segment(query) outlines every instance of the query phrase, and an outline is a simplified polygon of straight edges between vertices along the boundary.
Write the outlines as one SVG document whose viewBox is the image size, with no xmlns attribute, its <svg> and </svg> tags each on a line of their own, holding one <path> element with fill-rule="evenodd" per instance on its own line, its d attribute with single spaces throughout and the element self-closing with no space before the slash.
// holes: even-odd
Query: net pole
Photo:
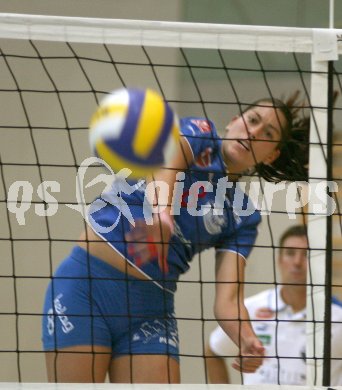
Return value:
<svg viewBox="0 0 342 390">
<path fill-rule="evenodd" d="M 312 68 L 311 85 L 311 106 L 312 108 L 310 126 L 310 155 L 309 178 L 310 196 L 308 222 L 309 258 L 309 263 L 307 297 L 307 318 L 306 327 L 307 341 L 306 352 L 307 374 L 307 384 L 312 385 L 322 385 L 323 375 L 324 321 L 325 293 L 326 253 L 325 249 L 327 228 L 326 217 L 323 212 L 319 212 L 315 199 L 320 183 L 325 178 L 322 178 L 322 171 L 326 172 L 327 117 L 328 87 L 328 61 L 318 61 L 312 55 L 311 70 Z M 327 198 L 327 194 L 323 191 L 321 194 L 326 205 Z"/>
<path fill-rule="evenodd" d="M 325 304 L 324 327 L 324 343 L 323 380 L 322 384 L 326 386 L 330 385 L 331 375 L 331 323 L 332 315 L 331 311 L 332 291 L 332 247 L 333 249 L 332 240 L 333 240 L 332 225 L 333 221 L 332 216 L 333 207 L 332 202 L 332 194 L 328 187 L 327 192 L 328 198 L 327 233 L 326 256 L 325 294 Z M 333 175 L 332 169 L 333 165 L 333 120 L 334 98 L 333 76 L 334 66 L 332 61 L 329 61 L 328 68 L 328 116 L 327 127 L 328 131 L 327 138 L 327 176 L 328 182 L 332 181 Z"/>
</svg>

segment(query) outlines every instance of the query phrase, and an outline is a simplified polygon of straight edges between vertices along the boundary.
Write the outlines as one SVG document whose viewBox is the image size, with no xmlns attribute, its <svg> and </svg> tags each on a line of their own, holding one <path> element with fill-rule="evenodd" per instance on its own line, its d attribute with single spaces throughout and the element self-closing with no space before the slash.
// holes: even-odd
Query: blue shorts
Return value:
<svg viewBox="0 0 342 390">
<path fill-rule="evenodd" d="M 179 347 L 177 323 L 174 314 L 174 295 L 156 286 L 152 281 L 143 281 L 126 275 L 98 258 L 90 255 L 83 248 L 75 247 L 70 255 L 61 263 L 47 289 L 43 313 L 42 334 L 44 349 L 48 351 L 79 345 L 95 345 L 111 347 L 113 358 L 129 354 L 157 354 L 168 355 L 178 360 L 179 356 Z"/>
</svg>

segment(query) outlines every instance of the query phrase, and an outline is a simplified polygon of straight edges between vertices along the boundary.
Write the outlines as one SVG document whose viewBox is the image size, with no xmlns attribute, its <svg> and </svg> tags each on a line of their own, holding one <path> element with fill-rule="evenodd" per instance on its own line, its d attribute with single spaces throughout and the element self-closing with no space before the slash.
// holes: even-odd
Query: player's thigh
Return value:
<svg viewBox="0 0 342 390">
<path fill-rule="evenodd" d="M 45 352 L 47 372 L 49 382 L 78 382 L 83 383 L 100 382 L 104 382 L 110 366 L 111 356 L 111 348 L 100 346 L 76 346 L 64 348 L 56 352 Z"/>
<path fill-rule="evenodd" d="M 127 355 L 122 357 L 116 358 L 111 361 L 109 373 L 110 375 L 110 381 L 114 383 L 180 383 L 180 370 L 178 361 L 175 359 L 166 355 Z"/>
</svg>

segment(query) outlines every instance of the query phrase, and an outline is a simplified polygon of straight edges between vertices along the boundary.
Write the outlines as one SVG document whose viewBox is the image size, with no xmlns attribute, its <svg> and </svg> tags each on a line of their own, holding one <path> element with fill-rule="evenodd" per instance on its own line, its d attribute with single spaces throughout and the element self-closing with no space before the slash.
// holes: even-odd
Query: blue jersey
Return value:
<svg viewBox="0 0 342 390">
<path fill-rule="evenodd" d="M 173 201 L 175 229 L 171 238 L 168 256 L 169 272 L 168 278 L 175 279 L 189 268 L 189 263 L 196 254 L 206 249 L 214 247 L 218 251 L 230 251 L 235 252 L 246 258 L 254 245 L 257 234 L 257 226 L 261 220 L 260 214 L 236 183 L 229 182 L 221 150 L 222 140 L 218 137 L 214 124 L 210 121 L 200 118 L 190 117 L 181 119 L 181 132 L 189 144 L 193 154 L 193 164 L 188 168 L 183 176 L 180 173 Z M 113 198 L 118 191 L 114 184 L 113 189 L 96 201 L 101 203 L 101 207 L 96 207 L 96 202 L 93 203 L 91 224 L 93 228 L 97 233 L 131 262 L 134 263 L 134 259 L 129 257 L 125 243 L 124 234 L 132 227 L 129 222 L 130 216 L 134 219 L 145 217 L 143 207 L 145 194 L 142 186 L 133 191 L 122 192 L 114 203 Z M 159 266 L 155 263 L 141 267 L 144 272 L 153 278 L 158 276 L 156 270 Z M 96 226 L 108 227 L 108 231 L 99 232 Z M 113 225 L 113 221 L 116 221 L 114 229 L 109 229 Z M 106 206 L 102 207 L 105 200 Z"/>
</svg>

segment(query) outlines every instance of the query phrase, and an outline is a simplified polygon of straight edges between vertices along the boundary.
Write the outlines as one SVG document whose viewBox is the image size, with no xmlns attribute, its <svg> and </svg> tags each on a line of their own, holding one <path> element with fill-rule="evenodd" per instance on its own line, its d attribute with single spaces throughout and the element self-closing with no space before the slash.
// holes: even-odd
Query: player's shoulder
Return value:
<svg viewBox="0 0 342 390">
<path fill-rule="evenodd" d="M 192 135 L 197 135 L 202 134 L 203 136 L 208 135 L 212 135 L 212 134 L 216 135 L 217 133 L 215 125 L 212 121 L 206 118 L 189 116 L 190 117 L 184 117 L 180 119 L 180 125 L 181 131 L 184 135 L 188 135 L 192 133 L 194 134 Z"/>
<path fill-rule="evenodd" d="M 268 290 L 264 290 L 245 299 L 245 304 L 249 311 L 256 310 L 262 307 L 268 307 L 273 295 L 275 294 L 274 289 L 266 289 Z"/>
</svg>

